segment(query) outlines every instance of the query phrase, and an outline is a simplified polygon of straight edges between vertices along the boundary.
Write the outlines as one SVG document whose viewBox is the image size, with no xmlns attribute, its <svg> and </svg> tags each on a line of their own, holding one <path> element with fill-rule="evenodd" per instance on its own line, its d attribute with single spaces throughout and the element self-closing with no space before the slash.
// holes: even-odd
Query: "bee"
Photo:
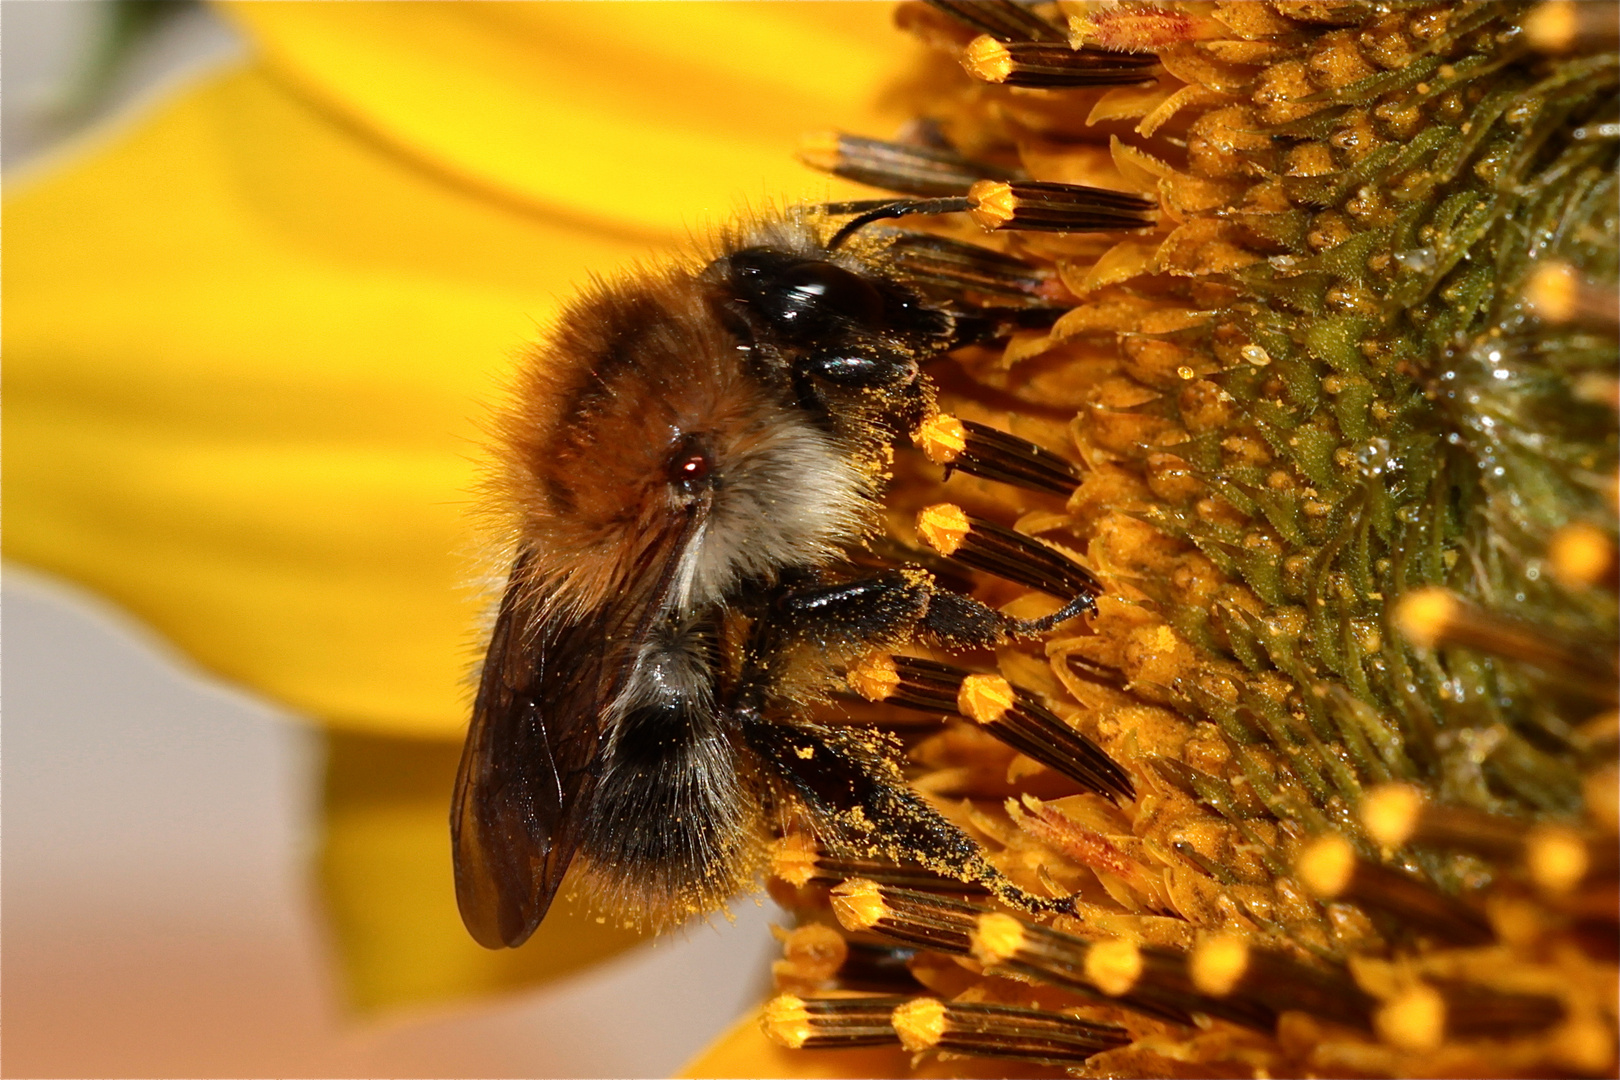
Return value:
<svg viewBox="0 0 1620 1080">
<path fill-rule="evenodd" d="M 1017 259 L 934 235 L 864 227 L 881 219 L 960 208 L 961 199 L 797 208 L 729 230 L 707 260 L 592 287 L 565 309 L 550 340 L 527 367 L 497 431 L 506 464 L 496 486 L 515 518 L 515 547 L 477 690 L 451 811 L 457 902 L 472 937 L 489 948 L 519 946 L 539 925 L 572 864 L 598 904 L 628 917 L 664 923 L 716 908 L 757 876 L 772 834 L 793 824 L 844 855 L 918 863 L 941 876 L 978 884 L 1024 911 L 1059 910 L 1064 901 L 1030 895 L 1002 876 L 975 842 L 907 788 L 892 745 L 860 725 L 818 722 L 807 711 L 858 657 L 920 641 L 957 649 L 1034 636 L 1094 608 L 1095 585 L 1076 563 L 1032 583 L 1064 596 L 1061 610 L 1043 619 L 1016 619 L 946 585 L 924 564 L 879 558 L 882 500 L 895 447 L 935 414 L 935 388 L 922 366 L 932 357 L 1052 319 L 1039 302 L 984 303 L 984 282 L 1012 293 L 1029 272 Z M 982 447 L 956 464 L 998 477 L 1072 467 L 1048 452 L 975 426 Z M 938 709 L 952 669 L 912 660 L 891 700 Z M 989 525 L 968 525 L 985 569 L 1021 563 L 994 554 L 1009 543 L 1053 562 L 1053 549 Z M 1129 782 L 1105 754 L 1062 724 L 1096 790 L 1129 795 Z M 1022 713 L 1045 712 L 1025 693 Z"/>
</svg>

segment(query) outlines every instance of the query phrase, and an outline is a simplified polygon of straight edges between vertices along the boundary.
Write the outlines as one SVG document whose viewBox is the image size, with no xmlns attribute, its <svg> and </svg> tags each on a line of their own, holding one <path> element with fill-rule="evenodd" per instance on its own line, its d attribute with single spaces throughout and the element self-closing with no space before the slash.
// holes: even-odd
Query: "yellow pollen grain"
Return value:
<svg viewBox="0 0 1620 1080">
<path fill-rule="evenodd" d="M 1260 367 L 1268 366 L 1271 362 L 1271 358 L 1265 349 L 1257 345 L 1250 344 L 1243 347 L 1240 351 L 1240 355 L 1243 360 L 1253 366 Z"/>
<path fill-rule="evenodd" d="M 772 999 L 765 1004 L 761 1017 L 761 1027 L 770 1039 L 790 1049 L 798 1049 L 804 1046 L 812 1033 L 808 1011 L 803 1000 L 795 995 L 784 994 Z"/>
<path fill-rule="evenodd" d="M 1299 879 L 1312 894 L 1321 898 L 1331 898 L 1340 895 L 1348 886 L 1355 868 L 1356 856 L 1349 842 L 1340 836 L 1331 835 L 1322 837 L 1305 847 L 1298 857 L 1295 868 Z"/>
<path fill-rule="evenodd" d="M 1009 184 L 999 181 L 979 180 L 969 188 L 968 197 L 972 206 L 968 214 L 976 223 L 987 230 L 994 230 L 1003 226 L 1016 216 L 1017 198 Z"/>
<path fill-rule="evenodd" d="M 922 423 L 914 435 L 914 441 L 932 463 L 943 465 L 953 462 L 965 449 L 967 436 L 965 427 L 959 419 L 948 414 L 941 413 Z"/>
<path fill-rule="evenodd" d="M 1614 561 L 1614 549 L 1607 536 L 1597 527 L 1584 523 L 1575 523 L 1562 528 L 1553 534 L 1548 545 L 1548 556 L 1554 575 L 1567 585 L 1584 586 L 1596 583 Z"/>
<path fill-rule="evenodd" d="M 1202 992 L 1222 998 L 1233 991 L 1245 974 L 1249 961 L 1249 948 L 1247 942 L 1235 935 L 1221 934 L 1209 938 L 1199 944 L 1191 955 L 1189 973 L 1194 986 Z"/>
<path fill-rule="evenodd" d="M 1140 976 L 1143 964 L 1139 948 L 1133 941 L 1113 939 L 1093 943 L 1087 953 L 1084 965 L 1085 976 L 1102 992 L 1110 996 L 1119 996 L 1129 991 Z"/>
<path fill-rule="evenodd" d="M 958 695 L 958 709 L 965 716 L 981 724 L 990 724 L 1002 720 L 1015 703 L 1015 695 L 1011 684 L 1001 676 L 990 674 L 973 674 L 964 679 Z"/>
<path fill-rule="evenodd" d="M 969 937 L 973 955 L 982 964 L 989 966 L 997 964 L 1016 954 L 1024 945 L 1026 933 L 1024 926 L 1014 917 L 1001 913 L 988 913 L 978 917 L 976 928 Z"/>
<path fill-rule="evenodd" d="M 975 78 L 994 83 L 1001 83 L 1012 73 L 1013 63 L 1010 52 L 1005 45 L 989 35 L 981 35 L 970 42 L 962 54 L 961 61 L 962 67 Z"/>
<path fill-rule="evenodd" d="M 939 999 L 923 997 L 906 1002 L 894 1009 L 891 1015 L 891 1021 L 905 1049 L 914 1052 L 926 1050 L 938 1045 L 944 1034 L 946 1023 L 946 1007 Z"/>
<path fill-rule="evenodd" d="M 1448 591 L 1438 587 L 1429 587 L 1413 591 L 1400 599 L 1394 613 L 1396 623 L 1404 636 L 1419 648 L 1432 648 L 1441 635 L 1454 620 L 1458 611 L 1458 602 Z"/>
<path fill-rule="evenodd" d="M 795 833 L 781 839 L 774 847 L 771 856 L 772 875 L 791 885 L 799 888 L 808 883 L 813 875 L 817 851 L 812 839 L 801 833 Z"/>
<path fill-rule="evenodd" d="M 1397 848 L 1406 843 L 1416 826 L 1424 801 L 1422 791 L 1411 785 L 1392 783 L 1375 788 L 1364 797 L 1360 809 L 1360 816 L 1363 824 L 1374 841 L 1384 848 Z"/>
<path fill-rule="evenodd" d="M 887 913 L 886 905 L 882 898 L 880 888 L 874 881 L 856 878 L 848 880 L 831 890 L 831 902 L 834 913 L 841 925 L 847 930 L 862 931 L 872 929 Z"/>
<path fill-rule="evenodd" d="M 1417 985 L 1399 993 L 1380 1008 L 1374 1018 L 1374 1026 L 1380 1038 L 1387 1043 L 1400 1049 L 1411 1051 L 1430 1051 L 1436 1049 L 1445 1037 L 1445 1003 L 1439 993 L 1427 985 Z"/>
<path fill-rule="evenodd" d="M 1544 890 L 1557 894 L 1566 893 L 1577 885 L 1585 875 L 1589 866 L 1589 857 L 1584 843 L 1579 836 L 1567 829 L 1556 826 L 1542 826 L 1533 831 L 1526 840 L 1525 855 L 1527 867 L 1532 879 Z"/>
<path fill-rule="evenodd" d="M 971 529 L 966 513 L 958 506 L 946 502 L 926 507 L 919 512 L 917 522 L 917 532 L 920 539 L 930 547 L 941 554 L 949 556 L 955 552 Z"/>
<path fill-rule="evenodd" d="M 886 653 L 876 651 L 869 654 L 848 670 L 845 681 L 853 691 L 867 700 L 876 702 L 888 699 L 901 682 L 893 657 Z"/>
</svg>

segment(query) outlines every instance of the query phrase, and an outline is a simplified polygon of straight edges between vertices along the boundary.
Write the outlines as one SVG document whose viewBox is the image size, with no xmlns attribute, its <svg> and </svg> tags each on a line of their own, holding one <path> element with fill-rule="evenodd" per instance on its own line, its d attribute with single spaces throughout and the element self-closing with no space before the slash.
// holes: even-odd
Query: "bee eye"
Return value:
<svg viewBox="0 0 1620 1080">
<path fill-rule="evenodd" d="M 708 482 L 713 468 L 712 462 L 708 454 L 689 445 L 682 445 L 672 456 L 667 467 L 667 474 L 671 483 L 689 492 L 696 491 Z"/>
</svg>

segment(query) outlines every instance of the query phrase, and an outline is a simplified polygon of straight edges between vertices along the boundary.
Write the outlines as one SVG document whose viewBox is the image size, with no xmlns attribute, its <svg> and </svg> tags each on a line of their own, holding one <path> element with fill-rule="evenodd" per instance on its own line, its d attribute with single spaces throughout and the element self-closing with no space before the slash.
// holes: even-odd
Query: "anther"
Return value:
<svg viewBox="0 0 1620 1080">
<path fill-rule="evenodd" d="M 1036 444 L 987 426 L 941 413 L 924 422 L 913 435 L 914 441 L 930 460 L 946 467 L 948 477 L 951 470 L 958 470 L 990 480 L 1065 497 L 1071 494 L 1082 478 L 1078 468 L 1070 462 Z"/>
<path fill-rule="evenodd" d="M 1153 226 L 1155 203 L 1139 196 L 1090 186 L 1038 181 L 1003 181 L 985 180 L 974 184 L 967 194 L 970 217 L 988 232 L 1004 229 L 1059 232 L 1127 230 Z"/>
<path fill-rule="evenodd" d="M 1411 643 L 1425 650 L 1452 645 L 1526 663 L 1601 702 L 1614 703 L 1620 690 L 1615 658 L 1554 636 L 1550 631 L 1480 609 L 1442 588 L 1429 586 L 1402 596 L 1394 614 L 1398 626 Z"/>
<path fill-rule="evenodd" d="M 1469 904 L 1438 891 L 1433 886 L 1390 867 L 1360 859 L 1345 838 L 1328 834 L 1303 847 L 1295 863 L 1295 872 L 1309 893 L 1323 899 L 1344 899 L 1388 913 L 1415 929 L 1457 945 L 1479 945 L 1493 940 L 1494 934 L 1484 915 Z"/>
<path fill-rule="evenodd" d="M 1048 304 L 1065 296 L 1066 291 L 1053 271 L 1033 266 L 1015 257 L 980 246 L 929 233 L 903 232 L 896 235 L 887 252 L 888 258 L 910 280 L 965 294 L 1015 301 L 1024 305 Z"/>
<path fill-rule="evenodd" d="M 954 504 L 938 504 L 924 508 L 918 515 L 917 530 L 920 539 L 932 549 L 972 567 L 1067 601 L 1081 600 L 1084 608 L 1094 607 L 1090 600 L 1102 592 L 1101 586 L 1089 571 L 1046 544 L 991 522 L 971 516 Z"/>
<path fill-rule="evenodd" d="M 795 833 L 777 842 L 771 850 L 771 871 L 774 876 L 795 887 L 802 887 L 813 882 L 836 884 L 855 878 L 866 879 L 878 884 L 950 895 L 988 895 L 989 890 L 977 882 L 967 882 L 941 876 L 921 866 L 909 866 L 880 860 L 836 856 L 821 849 L 805 834 Z"/>
<path fill-rule="evenodd" d="M 761 1027 L 772 1040 L 791 1049 L 829 1049 L 898 1044 L 899 1038 L 890 1020 L 894 1009 L 906 999 L 897 995 L 828 998 L 807 998 L 792 994 L 782 994 L 766 1003 L 761 1016 Z"/>
<path fill-rule="evenodd" d="M 872 931 L 905 943 L 957 955 L 969 954 L 969 935 L 977 918 L 986 908 L 917 891 L 888 887 L 867 879 L 851 879 L 832 889 L 831 899 L 834 915 L 845 929 L 853 932 Z"/>
<path fill-rule="evenodd" d="M 1066 43 L 1000 41 L 987 33 L 969 43 L 961 57 L 962 66 L 973 77 L 986 82 L 1012 86 L 1046 88 L 1138 84 L 1152 80 L 1157 57 L 1151 54 L 1115 53 L 1090 49 L 1073 49 Z"/>
<path fill-rule="evenodd" d="M 1116 801 L 1133 799 L 1136 792 L 1127 772 L 1107 753 L 1044 706 L 1027 691 L 1014 686 L 999 675 L 978 673 L 929 660 L 874 652 L 850 668 L 847 677 L 850 687 L 867 699 L 924 711 L 954 713 L 975 721 L 1002 742 L 1087 788 Z"/>
<path fill-rule="evenodd" d="M 1063 30 L 1013 0 L 927 0 L 930 6 L 949 15 L 960 22 L 1001 41 L 1066 42 L 1067 36 Z"/>
<path fill-rule="evenodd" d="M 975 1002 L 948 1002 L 921 996 L 896 1007 L 891 1020 L 903 1046 L 911 1051 L 937 1050 L 1058 1065 L 1082 1062 L 1096 1053 L 1128 1044 L 1129 1036 L 1122 1027 L 1085 1021 L 1061 1013 L 1018 1006 Z"/>
<path fill-rule="evenodd" d="M 1537 826 L 1467 807 L 1434 804 L 1425 800 L 1417 788 L 1398 783 L 1383 785 L 1365 794 L 1360 813 L 1370 836 L 1383 847 L 1395 848 L 1408 844 L 1457 848 L 1490 858 L 1520 863 L 1530 880 L 1546 892 L 1559 896 L 1574 889 L 1590 875 L 1611 877 L 1620 872 L 1620 856 L 1609 839 L 1585 835 L 1569 827 L 1549 824 Z"/>
<path fill-rule="evenodd" d="M 979 918 L 970 937 L 974 956 L 988 971 L 1016 975 L 1056 986 L 1081 996 L 1119 1006 L 1176 1023 L 1191 1024 L 1191 1013 L 1202 1012 L 1257 1030 L 1272 1031 L 1278 1009 L 1242 994 L 1223 997 L 1203 993 L 1192 983 L 1186 955 L 1121 939 L 1091 941 L 998 913 L 988 913 Z M 1279 984 L 1278 995 L 1286 995 L 1287 982 Z"/>
<path fill-rule="evenodd" d="M 889 142 L 833 131 L 813 133 L 800 141 L 798 158 L 809 167 L 874 187 L 922 198 L 965 195 L 972 185 L 981 179 L 1021 179 L 1019 172 L 967 159 L 953 150 Z"/>
</svg>

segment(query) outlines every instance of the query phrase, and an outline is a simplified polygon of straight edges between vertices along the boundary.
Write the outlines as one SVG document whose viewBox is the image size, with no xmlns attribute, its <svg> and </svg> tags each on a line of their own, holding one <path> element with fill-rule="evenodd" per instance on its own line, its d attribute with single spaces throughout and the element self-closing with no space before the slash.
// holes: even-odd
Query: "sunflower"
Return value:
<svg viewBox="0 0 1620 1080">
<path fill-rule="evenodd" d="M 836 133 L 809 141 L 805 159 L 836 173 L 917 196 L 960 187 L 1066 311 L 1001 348 L 956 355 L 941 368 L 949 411 L 1075 453 L 1082 480 L 1062 504 L 976 481 L 947 485 L 952 500 L 1079 554 L 1106 588 L 1087 626 L 996 655 L 994 665 L 1123 763 L 1138 793 L 1128 804 L 1076 790 L 982 724 L 961 717 L 912 742 L 913 782 L 980 838 L 1003 870 L 1030 890 L 1081 896 L 1078 912 L 1035 923 L 895 867 L 854 870 L 790 837 L 779 853 L 772 895 L 797 915 L 762 1023 L 771 1039 L 802 1050 L 892 1044 L 929 1061 L 997 1057 L 1099 1075 L 1524 1075 L 1611 1072 L 1616 1060 L 1615 498 L 1616 80 L 1612 11 L 1583 5 L 1276 3 L 908 4 L 897 18 L 939 51 L 938 68 L 918 80 L 918 124 L 896 144 Z M 1075 214 L 1089 187 L 1142 195 L 1158 204 L 1155 227 L 1100 232 Z M 894 503 L 915 508 L 940 496 L 923 475 L 902 478 Z M 1034 600 L 986 583 L 1008 605 Z"/>
<path fill-rule="evenodd" d="M 691 1069 L 697 1075 L 1088 1073 L 1124 1075 L 1612 1074 L 1616 1047 L 1615 498 L 1616 60 L 1608 6 L 1298 2 L 1016 5 L 948 2 L 900 7 L 895 21 L 928 49 L 915 63 L 879 8 L 233 5 L 260 58 L 198 86 L 133 131 L 7 195 L 6 554 L 88 582 L 147 619 L 211 668 L 323 719 L 333 733 L 325 869 L 358 1000 L 377 1005 L 522 981 L 625 944 L 587 920 L 545 924 L 572 953 L 493 962 L 458 938 L 441 824 L 478 603 L 459 583 L 473 423 L 505 357 L 531 336 L 535 299 L 729 208 L 732 174 L 802 191 L 782 148 L 804 127 L 838 125 L 803 146 L 805 160 L 852 180 L 917 194 L 916 181 L 990 180 L 1003 229 L 938 225 L 1018 257 L 1056 321 L 935 368 L 950 414 L 1026 437 L 1080 463 L 1080 483 L 1066 499 L 1028 495 L 902 456 L 892 500 L 897 533 L 942 499 L 1067 549 L 1106 585 L 1085 627 L 981 659 L 1127 768 L 1138 796 L 1118 805 L 1084 793 L 969 719 L 915 723 L 881 704 L 858 709 L 906 733 L 913 781 L 1027 891 L 1077 895 L 1077 915 L 1035 922 L 896 866 L 843 867 L 799 836 L 782 839 L 770 890 L 791 913 L 773 1000 Z M 1142 195 L 1156 206 L 1152 225 L 1113 232 L 1031 232 L 1053 182 Z M 649 125 L 636 110 L 674 88 L 685 126 Z M 986 579 L 979 595 L 1016 612 L 1039 601 Z"/>
</svg>

